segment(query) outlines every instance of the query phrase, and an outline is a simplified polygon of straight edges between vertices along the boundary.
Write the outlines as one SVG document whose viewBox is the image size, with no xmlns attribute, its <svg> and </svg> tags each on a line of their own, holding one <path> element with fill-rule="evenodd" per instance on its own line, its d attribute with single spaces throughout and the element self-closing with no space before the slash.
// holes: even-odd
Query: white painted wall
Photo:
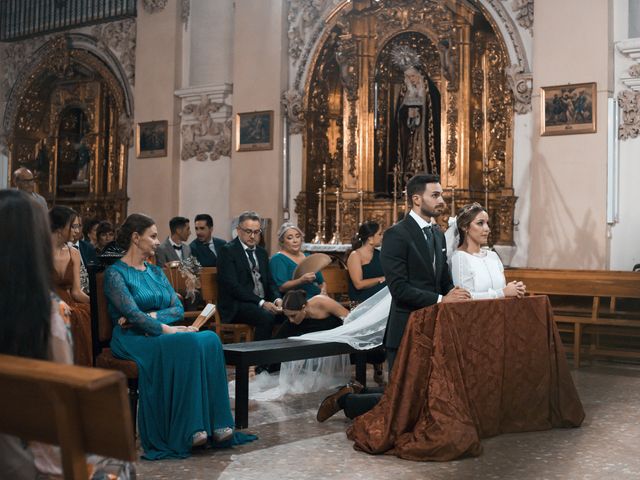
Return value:
<svg viewBox="0 0 640 480">
<path fill-rule="evenodd" d="M 607 164 L 607 99 L 613 91 L 610 76 L 612 61 L 610 54 L 611 19 L 610 2 L 599 0 L 536 0 L 535 8 L 533 77 L 534 81 L 534 115 L 533 156 L 530 170 L 531 182 L 531 208 L 529 224 L 529 237 L 528 266 L 544 268 L 577 268 L 598 269 L 607 268 L 606 186 Z M 589 134 L 540 137 L 539 131 L 541 111 L 539 105 L 540 87 L 583 82 L 597 82 L 597 133 Z M 568 28 L 567 19 L 575 17 L 579 11 L 579 27 Z"/>
</svg>

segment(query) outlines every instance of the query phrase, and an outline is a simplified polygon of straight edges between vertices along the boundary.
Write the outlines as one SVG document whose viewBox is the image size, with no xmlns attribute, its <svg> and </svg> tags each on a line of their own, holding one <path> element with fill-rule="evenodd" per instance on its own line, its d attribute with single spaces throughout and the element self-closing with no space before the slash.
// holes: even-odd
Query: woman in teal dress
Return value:
<svg viewBox="0 0 640 480">
<path fill-rule="evenodd" d="M 243 443 L 256 437 L 232 433 L 233 420 L 229 400 L 224 356 L 221 343 L 217 335 L 212 331 L 196 332 L 195 328 L 171 325 L 183 317 L 183 306 L 161 269 L 144 261 L 153 255 L 159 244 L 157 229 L 153 220 L 145 215 L 131 214 L 118 232 L 117 242 L 126 251 L 125 255 L 105 271 L 105 290 L 110 315 L 114 324 L 111 346 L 114 356 L 135 361 L 139 371 L 139 406 L 138 421 L 143 457 L 150 460 L 188 457 L 193 446 L 204 445 L 211 437 L 215 444 Z"/>
<path fill-rule="evenodd" d="M 273 278 L 281 293 L 285 293 L 291 290 L 304 289 L 308 299 L 319 294 L 326 294 L 326 286 L 323 277 L 321 273 L 308 273 L 303 275 L 297 279 L 293 280 L 293 273 L 300 262 L 305 259 L 307 255 L 301 251 L 301 248 L 304 236 L 302 231 L 294 224 L 287 222 L 282 225 L 278 231 L 278 238 L 280 246 L 280 251 L 273 255 L 270 261 L 269 269 Z"/>
</svg>

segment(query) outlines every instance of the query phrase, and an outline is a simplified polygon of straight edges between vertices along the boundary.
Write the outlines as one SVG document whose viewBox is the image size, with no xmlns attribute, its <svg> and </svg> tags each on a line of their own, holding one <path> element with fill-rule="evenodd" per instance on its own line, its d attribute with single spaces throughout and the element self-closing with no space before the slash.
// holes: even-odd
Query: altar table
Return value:
<svg viewBox="0 0 640 480">
<path fill-rule="evenodd" d="M 380 402 L 374 409 L 355 419 L 347 434 L 355 443 L 354 448 L 373 454 L 388 453 L 406 459 L 422 461 L 446 461 L 466 456 L 478 456 L 482 450 L 480 439 L 506 433 L 546 430 L 555 427 L 578 427 L 584 419 L 584 411 L 571 377 L 547 296 L 532 296 L 521 299 L 516 298 L 443 303 L 412 313 L 396 358 L 391 380 Z"/>
</svg>

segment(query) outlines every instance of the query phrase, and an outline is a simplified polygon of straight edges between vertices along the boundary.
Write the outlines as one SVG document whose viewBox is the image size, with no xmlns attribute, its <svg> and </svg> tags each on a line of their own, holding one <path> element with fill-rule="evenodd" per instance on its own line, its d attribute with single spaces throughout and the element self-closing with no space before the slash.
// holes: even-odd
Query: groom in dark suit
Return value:
<svg viewBox="0 0 640 480">
<path fill-rule="evenodd" d="M 381 262 L 392 300 L 385 336 L 385 342 L 390 373 L 411 312 L 441 302 L 450 302 L 470 299 L 470 293 L 463 289 L 454 288 L 447 262 L 445 237 L 433 219 L 441 215 L 446 208 L 438 175 L 418 174 L 411 178 L 407 185 L 407 196 L 411 210 L 405 218 L 387 230 L 384 235 L 381 252 Z"/>
<path fill-rule="evenodd" d="M 407 197 L 411 210 L 406 217 L 385 232 L 381 250 L 381 262 L 392 299 L 384 340 L 390 373 L 410 315 L 414 311 L 441 302 L 453 302 L 471 299 L 468 291 L 454 287 L 446 258 L 446 245 L 443 233 L 432 219 L 441 215 L 445 207 L 439 177 L 431 174 L 418 174 L 411 178 L 407 185 Z M 373 389 L 364 391 L 359 383 L 352 382 L 323 400 L 317 415 L 318 421 L 324 421 L 343 408 L 347 417 L 354 418 L 368 411 L 378 403 L 382 393 Z"/>
<path fill-rule="evenodd" d="M 220 248 L 217 263 L 219 292 L 218 305 L 223 323 L 243 323 L 255 326 L 254 340 L 263 340 L 271 338 L 273 325 L 280 320 L 282 299 L 270 273 L 267 251 L 258 245 L 262 233 L 260 217 L 254 212 L 243 212 L 239 218 L 236 238 Z"/>
</svg>

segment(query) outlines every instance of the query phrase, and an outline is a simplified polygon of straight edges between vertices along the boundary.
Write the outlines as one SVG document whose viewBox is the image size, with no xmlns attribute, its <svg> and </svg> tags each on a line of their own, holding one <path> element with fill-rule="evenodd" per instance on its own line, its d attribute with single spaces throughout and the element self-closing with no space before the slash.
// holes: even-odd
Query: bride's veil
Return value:
<svg viewBox="0 0 640 480">
<path fill-rule="evenodd" d="M 298 337 L 290 337 L 294 339 L 347 343 L 356 349 L 363 350 L 371 349 L 381 345 L 386 327 L 391 301 L 389 289 L 385 287 L 371 297 L 360 304 L 349 313 L 342 326 L 333 329 L 306 334 Z"/>
</svg>

